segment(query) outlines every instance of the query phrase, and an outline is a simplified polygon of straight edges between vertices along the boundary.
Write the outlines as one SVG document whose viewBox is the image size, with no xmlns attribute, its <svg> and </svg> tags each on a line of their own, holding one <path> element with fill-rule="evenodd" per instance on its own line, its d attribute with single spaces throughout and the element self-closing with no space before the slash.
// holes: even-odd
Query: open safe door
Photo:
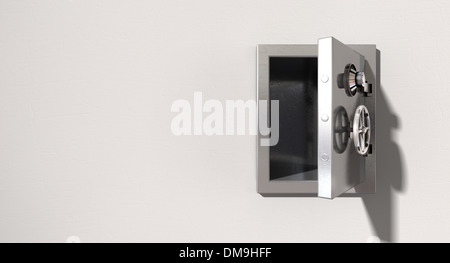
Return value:
<svg viewBox="0 0 450 263">
<path fill-rule="evenodd" d="M 370 109 L 373 109 L 372 104 L 366 106 L 366 101 L 369 102 L 372 95 L 372 84 L 367 81 L 365 70 L 365 57 L 332 37 L 318 40 L 318 154 L 318 196 L 325 198 L 334 198 L 365 181 L 365 165 L 366 159 L 372 152 L 372 142 L 371 138 L 372 128 L 371 118 L 375 117 Z"/>
</svg>

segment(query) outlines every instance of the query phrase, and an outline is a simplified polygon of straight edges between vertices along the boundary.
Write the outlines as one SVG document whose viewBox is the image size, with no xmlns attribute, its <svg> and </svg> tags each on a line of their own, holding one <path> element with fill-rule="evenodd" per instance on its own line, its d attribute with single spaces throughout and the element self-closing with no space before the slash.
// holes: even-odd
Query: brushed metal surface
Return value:
<svg viewBox="0 0 450 263">
<path fill-rule="evenodd" d="M 344 90 L 340 89 L 338 85 L 339 75 L 343 74 L 346 67 L 349 63 L 354 64 L 358 71 L 364 71 L 364 57 L 347 46 L 332 37 L 327 38 L 319 39 L 318 44 L 318 72 L 319 76 L 326 75 L 330 76 L 330 81 L 326 83 L 319 82 L 318 89 L 319 116 L 326 114 L 332 116 L 336 113 L 336 109 L 344 109 L 350 117 L 350 120 L 353 120 L 355 109 L 364 102 L 363 96 L 359 94 L 350 98 Z M 360 156 L 357 152 L 354 147 L 347 147 L 344 152 L 335 151 L 333 147 L 335 134 L 334 126 L 334 117 L 331 122 L 319 122 L 318 129 L 318 153 L 320 157 L 326 153 L 329 157 L 327 161 L 319 160 L 318 165 L 318 175 L 319 189 L 318 196 L 332 199 L 344 193 L 351 188 L 362 182 Z"/>
<path fill-rule="evenodd" d="M 364 71 L 367 82 L 372 84 L 372 93 L 364 97 L 364 104 L 370 113 L 370 122 L 371 129 L 370 134 L 372 147 L 371 152 L 367 157 L 361 157 L 362 183 L 351 189 L 341 196 L 355 196 L 355 194 L 360 194 L 359 196 L 366 194 L 372 194 L 376 193 L 376 181 L 377 161 L 376 163 L 377 155 L 377 144 L 376 123 L 377 109 L 376 104 L 377 92 L 380 86 L 381 73 L 380 70 L 380 62 L 381 52 L 377 50 L 376 45 L 347 45 L 351 48 L 365 57 L 365 64 Z"/>
<path fill-rule="evenodd" d="M 375 193 L 376 189 L 376 136 L 375 132 L 376 100 L 376 89 L 379 85 L 379 68 L 378 61 L 379 53 L 374 45 L 347 45 L 348 53 L 359 56 L 356 52 L 365 55 L 354 61 L 349 61 L 341 57 L 344 62 L 355 64 L 359 70 L 364 70 L 368 82 L 373 84 L 372 94 L 367 97 L 362 97 L 359 93 L 353 98 L 358 100 L 367 107 L 371 115 L 371 127 L 372 153 L 367 157 L 359 157 L 351 159 L 347 158 L 345 163 L 341 161 L 341 165 L 332 165 L 331 161 L 341 159 L 334 156 L 338 153 L 333 150 L 346 152 L 350 150 L 355 152 L 352 139 L 337 141 L 347 143 L 346 147 L 336 145 L 337 140 L 330 136 L 327 140 L 330 154 L 324 158 L 323 153 L 317 151 L 317 161 L 319 166 L 326 158 L 329 165 L 329 182 L 328 189 L 334 189 L 334 193 L 330 190 L 328 199 L 338 196 L 341 191 L 339 187 L 347 185 L 350 189 L 342 191 L 341 197 L 352 197 Z M 264 196 L 273 197 L 290 197 L 317 196 L 319 192 L 319 180 L 314 180 L 318 175 L 318 170 L 312 169 L 286 176 L 277 177 L 276 175 L 271 175 L 270 159 L 270 148 L 260 146 L 260 139 L 264 137 L 258 134 L 257 139 L 257 181 L 258 193 Z M 257 81 L 257 92 L 258 100 L 268 100 L 270 91 L 270 58 L 318 58 L 318 45 L 259 45 L 257 49 L 257 70 L 258 74 Z M 354 111 L 357 107 L 356 102 L 354 107 L 344 107 L 345 113 L 330 110 L 338 108 L 332 106 L 326 114 L 321 114 L 318 110 L 317 127 L 323 122 L 333 127 L 338 124 L 335 120 L 342 122 L 346 114 L 349 120 L 353 120 Z M 341 175 L 332 181 L 331 176 L 332 168 L 338 169 L 346 165 L 352 166 L 343 170 L 352 172 L 353 179 L 357 184 L 348 183 L 347 177 Z M 337 76 L 322 74 L 319 71 L 317 83 L 318 87 L 322 84 L 335 85 Z M 345 90 L 335 88 L 341 92 L 346 97 Z M 344 71 L 345 65 L 339 70 Z M 335 112 L 342 114 L 337 117 Z M 337 134 L 334 138 L 340 138 Z M 341 182 L 339 178 L 346 180 Z M 341 45 L 346 46 L 336 40 Z M 277 171 L 272 169 L 272 173 Z M 322 183 L 322 187 L 327 186 Z"/>
</svg>

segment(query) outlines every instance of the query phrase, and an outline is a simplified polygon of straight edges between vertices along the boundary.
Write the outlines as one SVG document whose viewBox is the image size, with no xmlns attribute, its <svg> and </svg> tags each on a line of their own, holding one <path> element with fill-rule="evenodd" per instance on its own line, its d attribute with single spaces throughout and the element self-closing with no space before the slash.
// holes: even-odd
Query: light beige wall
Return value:
<svg viewBox="0 0 450 263">
<path fill-rule="evenodd" d="M 369 236 L 377 235 L 388 241 L 413 242 L 450 241 L 450 178 L 448 169 L 450 150 L 448 138 L 450 107 L 450 48 L 450 1 L 360 1 L 200 0 L 196 1 L 154 0 L 145 1 L 93 0 L 20 0 L 0 0 L 0 242 L 65 242 L 69 236 L 78 236 L 82 242 L 115 241 L 176 242 L 365 242 Z M 382 53 L 381 65 L 383 97 L 380 103 L 384 117 L 378 119 L 382 137 L 379 148 L 379 195 L 368 199 L 344 198 L 330 201 L 314 198 L 263 198 L 256 193 L 255 137 L 174 137 L 170 131 L 172 102 L 177 99 L 193 99 L 193 91 L 202 91 L 205 99 L 256 99 L 256 44 L 289 43 L 314 44 L 319 37 L 333 36 L 346 43 L 377 44 Z"/>
</svg>

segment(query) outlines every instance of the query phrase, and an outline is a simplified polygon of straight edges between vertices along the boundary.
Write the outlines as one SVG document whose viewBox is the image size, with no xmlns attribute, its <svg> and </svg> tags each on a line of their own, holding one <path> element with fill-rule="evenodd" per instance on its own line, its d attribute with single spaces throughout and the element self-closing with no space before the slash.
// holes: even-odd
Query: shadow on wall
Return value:
<svg viewBox="0 0 450 263">
<path fill-rule="evenodd" d="M 393 113 L 384 93 L 382 86 L 377 92 L 377 119 L 381 125 L 377 125 L 377 193 L 374 195 L 369 195 L 362 198 L 373 227 L 378 237 L 385 242 L 396 242 L 396 236 L 397 208 L 395 195 L 400 192 L 404 191 L 404 186 L 405 174 L 401 149 L 395 141 L 393 137 L 395 130 L 401 128 L 401 123 L 399 118 Z"/>
</svg>

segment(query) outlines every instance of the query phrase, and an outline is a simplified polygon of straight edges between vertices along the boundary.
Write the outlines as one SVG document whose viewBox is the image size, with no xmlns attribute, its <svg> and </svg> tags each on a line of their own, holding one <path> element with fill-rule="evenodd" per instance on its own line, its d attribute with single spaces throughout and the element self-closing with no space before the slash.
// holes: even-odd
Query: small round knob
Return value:
<svg viewBox="0 0 450 263">
<path fill-rule="evenodd" d="M 356 75 L 356 83 L 357 87 L 364 88 L 366 85 L 366 80 L 364 72 L 357 72 Z"/>
</svg>

